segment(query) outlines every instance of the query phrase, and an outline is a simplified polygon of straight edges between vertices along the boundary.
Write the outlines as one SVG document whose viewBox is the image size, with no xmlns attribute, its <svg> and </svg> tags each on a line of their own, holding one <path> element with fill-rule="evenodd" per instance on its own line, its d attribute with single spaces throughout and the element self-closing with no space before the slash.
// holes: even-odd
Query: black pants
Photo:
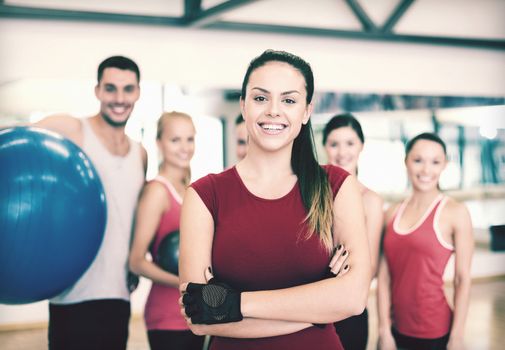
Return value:
<svg viewBox="0 0 505 350">
<path fill-rule="evenodd" d="M 188 330 L 181 331 L 169 330 L 148 330 L 148 338 L 151 350 L 202 350 L 203 345 L 205 338 L 204 336 L 197 336 Z"/>
<path fill-rule="evenodd" d="M 126 350 L 128 335 L 128 327 L 130 315 L 130 303 L 126 301 L 118 299 L 108 299 L 106 300 L 97 300 L 65 305 L 49 304 L 49 323 L 48 338 L 50 350 L 91 350 Z"/>
<path fill-rule="evenodd" d="M 338 334 L 344 349 L 349 350 L 365 350 L 367 346 L 368 336 L 368 313 L 366 308 L 363 313 L 359 315 L 353 316 L 343 320 L 335 323 L 335 327 L 337 334 Z"/>
<path fill-rule="evenodd" d="M 414 350 L 446 350 L 449 338 L 449 333 L 442 337 L 438 338 L 431 339 L 421 338 L 417 338 L 404 335 L 400 333 L 394 328 L 392 328 L 392 333 L 395 340 L 396 345 L 399 349 Z"/>
</svg>

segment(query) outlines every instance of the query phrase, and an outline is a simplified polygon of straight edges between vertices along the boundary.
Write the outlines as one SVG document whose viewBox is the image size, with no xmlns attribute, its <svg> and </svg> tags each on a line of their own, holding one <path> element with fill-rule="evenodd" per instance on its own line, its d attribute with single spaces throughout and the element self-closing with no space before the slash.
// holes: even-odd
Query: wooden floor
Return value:
<svg viewBox="0 0 505 350">
<path fill-rule="evenodd" d="M 472 288 L 471 298 L 465 336 L 466 350 L 495 350 L 504 349 L 505 319 L 505 278 L 475 282 Z M 47 328 L 42 327 L 30 330 L 8 331 L 0 331 L 0 350 L 38 350 L 47 349 Z M 145 332 L 143 321 L 140 317 L 134 317 L 131 322 L 128 350 L 140 350 L 149 349 Z M 370 328 L 370 336 L 368 350 L 376 350 L 377 332 L 377 322 L 375 302 L 375 294 L 371 293 L 369 300 Z M 449 296 L 452 292 L 449 286 L 446 290 Z"/>
</svg>

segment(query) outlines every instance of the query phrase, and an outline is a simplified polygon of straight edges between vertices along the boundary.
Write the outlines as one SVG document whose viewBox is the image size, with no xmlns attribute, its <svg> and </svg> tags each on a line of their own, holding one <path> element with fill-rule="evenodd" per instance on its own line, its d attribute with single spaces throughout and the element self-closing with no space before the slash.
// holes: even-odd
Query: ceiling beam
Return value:
<svg viewBox="0 0 505 350">
<path fill-rule="evenodd" d="M 229 0 L 208 9 L 199 12 L 192 18 L 187 18 L 185 25 L 192 27 L 203 27 L 209 24 L 216 22 L 219 18 L 221 16 L 232 10 L 242 6 L 256 2 L 261 0 Z"/>
<path fill-rule="evenodd" d="M 0 18 L 18 18 L 25 19 L 48 20 L 80 21 L 85 22 L 99 22 L 110 23 L 133 24 L 158 25 L 173 26 L 180 27 L 184 26 L 184 22 L 182 18 L 176 17 L 152 16 L 138 15 L 122 14 L 101 12 L 79 11 L 39 8 L 35 8 L 18 6 L 12 6 L 0 4 Z"/>
<path fill-rule="evenodd" d="M 318 28 L 314 28 L 246 23 L 226 22 L 214 22 L 204 28 L 233 31 L 243 31 L 263 33 L 275 33 L 300 36 L 312 36 L 388 42 L 440 45 L 505 51 L 505 40 L 450 37 L 427 36 L 405 35 L 379 31 L 373 32 L 337 30 Z M 4 5 L 0 3 L 0 18 L 12 18 L 46 20 L 57 20 L 110 23 L 130 24 L 153 25 L 176 27 L 187 27 L 187 21 L 182 17 L 171 17 L 149 16 L 92 12 L 33 8 Z"/>
<path fill-rule="evenodd" d="M 365 32 L 374 32 L 378 30 L 377 26 L 374 23 L 370 18 L 365 11 L 361 6 L 356 0 L 345 0 L 345 1 L 351 9 L 352 11 L 360 22 Z"/>
<path fill-rule="evenodd" d="M 201 11 L 201 0 L 184 0 L 184 17 L 187 19 L 191 19 L 197 16 Z"/>
<path fill-rule="evenodd" d="M 380 30 L 385 33 L 391 33 L 394 27 L 412 4 L 415 0 L 402 0 L 397 6 L 389 17 L 381 28 Z"/>
<path fill-rule="evenodd" d="M 337 38 L 400 43 L 425 44 L 435 45 L 454 46 L 483 49 L 501 50 L 505 50 L 505 40 L 464 38 L 456 37 L 422 36 L 375 32 L 374 33 L 359 31 L 351 31 L 317 28 L 271 25 L 247 23 L 227 22 L 219 22 L 208 26 L 209 29 L 214 29 L 234 31 L 242 31 L 285 34 L 300 36 L 311 36 Z"/>
</svg>

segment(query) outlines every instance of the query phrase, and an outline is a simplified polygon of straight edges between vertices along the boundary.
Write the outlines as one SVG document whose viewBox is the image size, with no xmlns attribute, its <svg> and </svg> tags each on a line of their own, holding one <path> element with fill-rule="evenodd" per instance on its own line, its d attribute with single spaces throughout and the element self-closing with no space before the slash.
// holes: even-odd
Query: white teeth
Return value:
<svg viewBox="0 0 505 350">
<path fill-rule="evenodd" d="M 263 124 L 260 126 L 264 129 L 269 130 L 281 130 L 285 128 L 285 126 L 280 124 Z"/>
<path fill-rule="evenodd" d="M 126 111 L 126 107 L 122 106 L 116 106 L 112 107 L 112 109 L 113 112 L 118 114 L 123 113 Z"/>
</svg>

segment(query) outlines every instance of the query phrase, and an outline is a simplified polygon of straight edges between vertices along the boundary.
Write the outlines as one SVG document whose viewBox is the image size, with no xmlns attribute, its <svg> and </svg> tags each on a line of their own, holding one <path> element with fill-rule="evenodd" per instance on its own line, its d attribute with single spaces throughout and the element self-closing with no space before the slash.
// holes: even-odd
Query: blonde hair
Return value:
<svg viewBox="0 0 505 350">
<path fill-rule="evenodd" d="M 194 126 L 191 116 L 185 113 L 176 111 L 170 112 L 163 112 L 159 119 L 158 118 L 157 127 L 156 140 L 161 140 L 164 128 L 168 121 L 175 118 L 182 118 L 188 120 Z M 185 185 L 189 185 L 191 178 L 191 170 L 189 167 L 187 174 L 184 180 Z"/>
<path fill-rule="evenodd" d="M 191 116 L 185 113 L 176 111 L 171 111 L 173 112 L 166 112 L 162 113 L 162 114 L 158 120 L 157 124 L 157 128 L 156 139 L 160 141 L 164 128 L 165 124 L 167 123 L 169 119 L 176 118 L 176 117 L 180 118 L 184 118 L 188 120 L 193 124 L 193 122 Z"/>
</svg>

